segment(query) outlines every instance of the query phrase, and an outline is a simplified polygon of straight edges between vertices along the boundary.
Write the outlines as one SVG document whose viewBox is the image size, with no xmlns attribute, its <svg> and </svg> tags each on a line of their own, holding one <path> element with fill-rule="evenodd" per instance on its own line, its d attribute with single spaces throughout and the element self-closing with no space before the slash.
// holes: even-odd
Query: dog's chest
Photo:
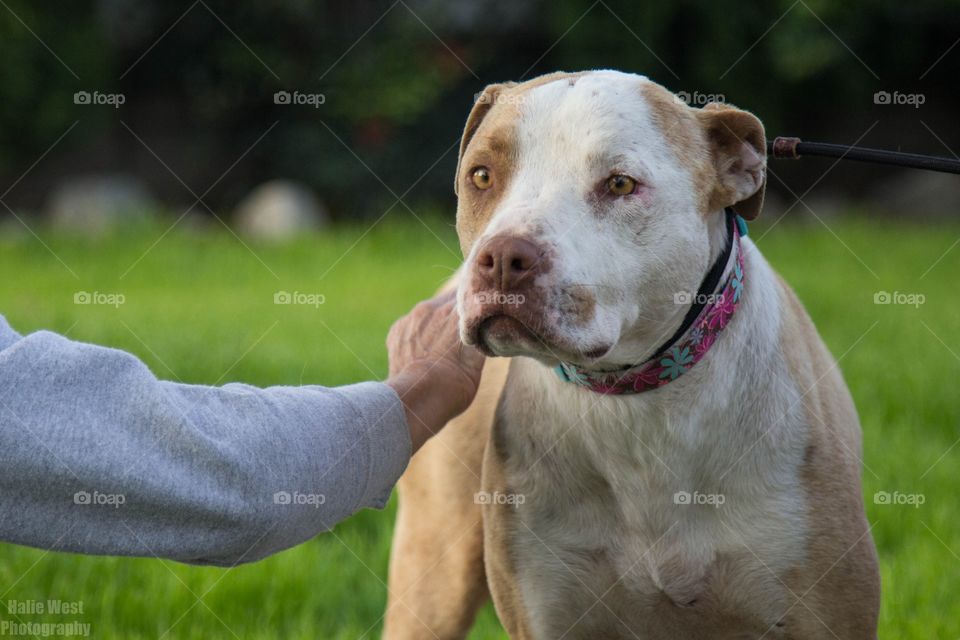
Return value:
<svg viewBox="0 0 960 640">
<path fill-rule="evenodd" d="M 798 472 L 804 446 L 800 437 L 772 448 L 752 437 L 762 425 L 730 424 L 744 419 L 743 412 L 708 415 L 664 395 L 663 403 L 619 403 L 590 396 L 586 405 L 557 402 L 554 397 L 538 405 L 535 419 L 529 411 L 517 411 L 516 422 L 501 436 L 511 455 L 504 465 L 506 490 L 525 497 L 508 511 L 509 545 L 516 562 L 517 579 L 535 626 L 544 638 L 562 634 L 572 626 L 579 631 L 567 637 L 612 637 L 652 623 L 651 637 L 674 624 L 688 632 L 728 620 L 737 629 L 754 623 L 762 634 L 794 601 L 782 582 L 790 568 L 803 560 L 805 504 Z M 743 464 L 742 453 L 752 445 L 750 464 Z M 790 420 L 800 419 L 784 406 L 784 416 Z M 680 397 L 683 389 L 662 389 Z M 517 408 L 503 407 L 507 415 Z"/>
</svg>

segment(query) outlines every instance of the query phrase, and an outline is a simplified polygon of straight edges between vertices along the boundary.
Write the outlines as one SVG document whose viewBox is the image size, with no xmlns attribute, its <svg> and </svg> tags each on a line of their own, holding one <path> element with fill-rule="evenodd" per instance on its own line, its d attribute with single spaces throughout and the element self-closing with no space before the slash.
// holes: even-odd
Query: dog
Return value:
<svg viewBox="0 0 960 640">
<path fill-rule="evenodd" d="M 766 178 L 765 131 L 757 116 L 724 103 L 694 108 L 646 77 L 612 71 L 550 74 L 527 82 L 489 85 L 477 99 L 464 129 L 456 178 L 458 233 L 465 261 L 455 280 L 462 341 L 490 355 L 475 402 L 416 455 L 400 482 L 400 504 L 392 548 L 385 638 L 465 638 L 481 605 L 490 597 L 510 638 L 760 639 L 875 638 L 880 594 L 878 566 L 861 493 L 861 433 L 856 410 L 840 372 L 798 299 L 751 243 L 745 227 L 761 210 Z"/>
</svg>

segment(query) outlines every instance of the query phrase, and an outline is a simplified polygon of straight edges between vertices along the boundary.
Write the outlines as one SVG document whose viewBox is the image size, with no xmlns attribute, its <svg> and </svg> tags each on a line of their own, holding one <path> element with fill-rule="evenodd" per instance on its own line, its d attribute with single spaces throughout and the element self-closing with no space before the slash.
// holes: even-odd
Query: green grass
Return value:
<svg viewBox="0 0 960 640">
<path fill-rule="evenodd" d="M 200 234 L 175 230 L 154 245 L 164 228 L 146 228 L 94 242 L 41 233 L 42 242 L 28 233 L 0 239 L 0 310 L 21 333 L 43 328 L 135 352 L 161 377 L 199 383 L 242 381 L 260 385 L 310 383 L 336 385 L 385 375 L 383 339 L 391 322 L 441 283 L 458 264 L 458 244 L 449 222 L 432 220 L 427 229 L 417 223 L 385 222 L 366 235 L 364 227 L 344 227 L 283 246 L 244 246 L 220 227 Z M 778 224 L 765 235 L 761 225 L 751 232 L 769 259 L 799 293 L 844 372 L 858 405 L 865 433 L 864 480 L 868 514 L 881 557 L 884 586 L 881 637 L 924 639 L 960 636 L 960 620 L 955 603 L 960 584 L 959 475 L 954 472 L 960 459 L 957 381 L 960 376 L 960 317 L 955 276 L 960 268 L 960 247 L 951 251 L 921 279 L 921 275 L 960 237 L 960 226 L 929 228 L 856 219 L 805 226 Z M 95 638 L 212 638 L 351 638 L 379 636 L 394 505 L 385 512 L 366 511 L 307 544 L 253 565 L 228 570 L 191 567 L 157 560 L 79 557 L 0 544 L 0 620 L 7 619 L 6 600 L 81 600 Z M 879 290 L 922 293 L 927 301 L 919 307 L 874 305 L 874 294 Z M 924 494 L 926 502 L 918 508 L 874 504 L 873 494 L 880 491 Z M 118 307 L 74 305 L 76 291 L 123 293 L 126 302 Z M 275 291 L 323 294 L 326 302 L 318 307 L 273 305 Z M 471 638 L 502 638 L 494 613 L 488 606 Z M 59 622 L 63 617 L 28 614 L 22 621 Z"/>
</svg>

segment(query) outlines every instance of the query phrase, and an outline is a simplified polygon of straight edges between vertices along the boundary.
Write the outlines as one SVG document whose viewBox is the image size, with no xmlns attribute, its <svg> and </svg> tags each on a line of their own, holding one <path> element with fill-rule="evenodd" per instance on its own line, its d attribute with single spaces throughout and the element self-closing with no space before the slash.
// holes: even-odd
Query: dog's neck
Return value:
<svg viewBox="0 0 960 640">
<path fill-rule="evenodd" d="M 611 412 L 627 411 L 621 417 L 628 422 L 641 414 L 647 421 L 663 413 L 676 413 L 678 406 L 686 411 L 709 417 L 714 421 L 731 409 L 730 398 L 737 397 L 751 405 L 765 406 L 771 385 L 780 386 L 774 379 L 780 376 L 778 361 L 781 304 L 778 281 L 774 272 L 748 237 L 741 241 L 746 275 L 742 300 L 734 318 L 711 348 L 709 355 L 673 382 L 650 392 L 628 395 L 607 395 L 596 393 L 561 380 L 552 368 L 533 358 L 516 357 L 511 366 L 510 395 L 519 400 L 511 407 L 536 406 L 557 406 L 556 420 L 564 416 L 592 422 L 594 414 L 600 423 Z"/>
<path fill-rule="evenodd" d="M 687 311 L 676 331 L 643 362 L 601 370 L 593 370 L 566 363 L 560 364 L 554 369 L 561 380 L 579 385 L 597 393 L 612 395 L 640 393 L 662 387 L 685 373 L 706 355 L 734 315 L 742 298 L 745 273 L 741 236 L 746 235 L 746 223 L 730 209 L 726 209 L 724 217 L 726 230 L 721 250 L 704 276 L 699 289 L 691 297 Z"/>
</svg>

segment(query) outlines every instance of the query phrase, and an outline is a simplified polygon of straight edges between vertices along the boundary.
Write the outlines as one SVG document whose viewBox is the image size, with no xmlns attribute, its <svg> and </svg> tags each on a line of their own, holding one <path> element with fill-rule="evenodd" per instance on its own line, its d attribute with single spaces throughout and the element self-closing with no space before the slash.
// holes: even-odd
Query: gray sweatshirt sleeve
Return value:
<svg viewBox="0 0 960 640">
<path fill-rule="evenodd" d="M 21 338 L 0 315 L 0 540 L 53 550 L 95 554 L 153 556 L 193 563 L 227 565 L 257 560 L 307 540 L 364 507 L 382 508 L 410 458 L 411 444 L 402 404 L 386 384 L 370 382 L 337 388 L 313 386 L 257 388 L 239 383 L 213 387 L 159 381 L 141 361 L 126 352 L 75 342 L 44 330 Z"/>
</svg>

